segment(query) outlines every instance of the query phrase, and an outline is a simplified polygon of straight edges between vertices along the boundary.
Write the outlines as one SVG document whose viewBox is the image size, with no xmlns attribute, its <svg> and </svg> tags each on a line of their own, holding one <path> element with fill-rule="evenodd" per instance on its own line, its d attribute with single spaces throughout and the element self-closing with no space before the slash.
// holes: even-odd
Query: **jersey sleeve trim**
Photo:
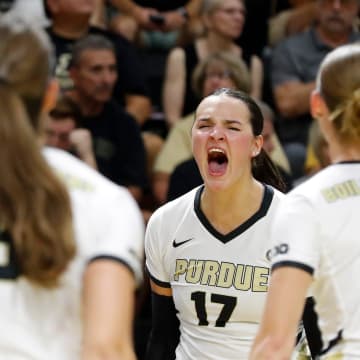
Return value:
<svg viewBox="0 0 360 360">
<path fill-rule="evenodd" d="M 171 284 L 170 283 L 161 281 L 157 279 L 153 276 L 151 274 L 147 268 L 146 267 L 147 272 L 149 275 L 149 276 L 153 282 L 157 285 L 161 287 L 167 288 L 171 288 Z"/>
<path fill-rule="evenodd" d="M 136 277 L 133 269 L 127 262 L 122 259 L 115 256 L 107 255 L 103 254 L 105 255 L 98 255 L 91 258 L 88 262 L 89 264 L 95 261 L 100 260 L 109 260 L 114 261 L 123 265 L 131 272 L 134 277 Z"/>
<path fill-rule="evenodd" d="M 271 269 L 272 272 L 277 269 L 281 267 L 291 267 L 300 269 L 310 274 L 311 276 L 312 274 L 313 276 L 314 270 L 312 267 L 305 264 L 294 261 L 281 261 L 274 264 Z"/>
</svg>

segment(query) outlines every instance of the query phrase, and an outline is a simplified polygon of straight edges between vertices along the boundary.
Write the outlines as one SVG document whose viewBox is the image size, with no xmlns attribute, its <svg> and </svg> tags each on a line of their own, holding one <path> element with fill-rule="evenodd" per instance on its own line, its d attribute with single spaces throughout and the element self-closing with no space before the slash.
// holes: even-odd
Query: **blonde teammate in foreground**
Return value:
<svg viewBox="0 0 360 360">
<path fill-rule="evenodd" d="M 0 19 L 0 166 L 0 322 L 2 329 L 0 339 L 0 357 L 9 360 L 32 359 L 41 360 L 112 359 L 135 360 L 132 341 L 132 326 L 135 287 L 141 280 L 141 258 L 143 251 L 143 220 L 140 212 L 128 191 L 111 183 L 83 163 L 62 151 L 49 149 L 42 153 L 39 138 L 41 131 L 40 110 L 49 78 L 51 59 L 49 41 L 41 30 L 35 29 L 8 15 L 2 15 Z"/>
<path fill-rule="evenodd" d="M 272 251 L 272 277 L 266 305 L 259 332 L 252 350 L 251 360 L 270 359 L 288 359 L 291 353 L 296 325 L 302 313 L 305 297 L 310 286 L 314 297 L 321 337 L 321 349 L 317 355 L 322 359 L 360 359 L 360 248 L 359 233 L 360 181 L 360 44 L 342 46 L 328 54 L 321 65 L 317 79 L 317 87 L 311 98 L 311 109 L 313 117 L 317 120 L 328 144 L 332 164 L 287 195 L 280 207 L 274 222 L 272 235 L 275 245 Z"/>
</svg>

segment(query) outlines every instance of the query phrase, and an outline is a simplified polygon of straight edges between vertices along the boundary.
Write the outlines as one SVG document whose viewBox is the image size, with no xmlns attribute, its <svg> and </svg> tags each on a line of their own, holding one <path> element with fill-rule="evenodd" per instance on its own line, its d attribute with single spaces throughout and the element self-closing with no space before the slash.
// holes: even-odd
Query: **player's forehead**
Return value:
<svg viewBox="0 0 360 360">
<path fill-rule="evenodd" d="M 195 117 L 195 121 L 198 121 L 202 119 L 209 119 L 222 121 L 227 120 L 236 120 L 242 123 L 248 123 L 250 118 L 250 113 L 248 108 L 246 104 L 242 101 L 238 99 L 225 95 L 211 95 L 204 99 L 199 105 L 196 111 Z"/>
</svg>

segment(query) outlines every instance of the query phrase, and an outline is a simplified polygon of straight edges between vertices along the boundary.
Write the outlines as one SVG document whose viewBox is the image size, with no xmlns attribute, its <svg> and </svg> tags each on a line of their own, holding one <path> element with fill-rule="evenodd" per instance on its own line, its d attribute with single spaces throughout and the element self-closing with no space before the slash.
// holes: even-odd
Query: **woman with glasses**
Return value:
<svg viewBox="0 0 360 360">
<path fill-rule="evenodd" d="M 259 57 L 255 55 L 245 59 L 241 48 L 234 42 L 242 33 L 246 15 L 245 5 L 243 0 L 204 0 L 200 15 L 203 21 L 204 31 L 204 35 L 185 47 L 178 47 L 172 50 L 168 57 L 165 75 L 163 93 L 163 105 L 166 119 L 170 127 L 174 125 L 181 117 L 194 111 L 200 100 L 193 92 L 191 86 L 191 80 L 192 72 L 196 65 L 211 54 L 218 52 L 224 52 L 229 53 L 244 59 L 248 65 L 251 77 L 251 95 L 256 98 L 260 98 L 262 93 L 263 71 L 262 63 Z"/>
</svg>

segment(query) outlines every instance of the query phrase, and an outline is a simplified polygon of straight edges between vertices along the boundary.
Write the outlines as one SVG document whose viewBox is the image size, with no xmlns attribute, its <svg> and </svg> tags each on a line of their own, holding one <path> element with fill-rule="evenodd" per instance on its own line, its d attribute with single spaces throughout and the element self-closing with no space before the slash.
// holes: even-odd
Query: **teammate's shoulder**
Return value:
<svg viewBox="0 0 360 360">
<path fill-rule="evenodd" d="M 336 177 L 335 172 L 336 174 L 336 170 L 334 166 L 329 166 L 325 168 L 307 178 L 306 180 L 297 185 L 291 190 L 289 194 L 293 196 L 303 195 L 306 196 L 312 196 L 313 192 L 318 192 L 319 189 L 325 187 L 329 184 L 333 183 Z"/>
<path fill-rule="evenodd" d="M 101 190 L 102 194 L 107 193 L 122 192 L 126 194 L 127 190 L 117 185 L 106 178 L 97 171 L 79 159 L 65 151 L 53 148 L 45 148 L 43 152 L 48 162 L 55 171 L 63 180 L 71 192 L 72 191 L 78 191 L 96 193 Z"/>
</svg>

